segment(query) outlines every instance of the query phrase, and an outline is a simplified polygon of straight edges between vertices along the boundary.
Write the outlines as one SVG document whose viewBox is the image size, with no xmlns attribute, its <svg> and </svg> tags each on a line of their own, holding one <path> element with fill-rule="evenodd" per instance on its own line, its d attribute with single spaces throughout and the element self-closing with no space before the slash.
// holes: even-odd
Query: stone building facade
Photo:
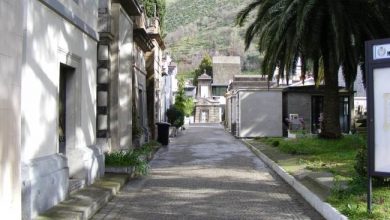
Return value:
<svg viewBox="0 0 390 220">
<path fill-rule="evenodd" d="M 99 0 L 99 31 L 100 37 L 98 55 L 98 83 L 97 92 L 98 96 L 97 111 L 98 115 L 97 120 L 98 139 L 100 144 L 108 151 L 127 149 L 132 146 L 132 125 L 133 118 L 132 113 L 133 107 L 132 98 L 134 94 L 133 84 L 134 86 L 134 72 L 133 68 L 135 49 L 133 29 L 136 25 L 133 17 L 142 15 L 142 9 L 140 4 L 136 1 Z"/>
<path fill-rule="evenodd" d="M 161 35 L 160 24 L 159 18 L 155 17 L 149 19 L 147 30 L 148 35 L 151 39 L 153 45 L 153 49 L 145 54 L 146 63 L 147 79 L 147 98 L 148 108 L 147 113 L 149 121 L 148 126 L 150 132 L 151 138 L 156 139 L 157 137 L 157 128 L 156 123 L 159 122 L 164 121 L 165 115 L 165 104 L 163 94 L 164 89 L 165 85 L 165 81 L 164 77 L 168 70 L 163 68 L 164 64 L 163 59 L 163 53 L 165 49 L 165 45 Z"/>
<path fill-rule="evenodd" d="M 99 48 L 99 52 L 105 53 L 103 59 L 99 59 L 99 70 L 109 75 L 107 82 L 103 82 L 98 88 L 98 94 L 102 93 L 109 97 L 108 101 L 100 104 L 98 98 L 98 116 L 99 136 L 102 143 L 108 143 L 107 150 L 114 150 L 128 149 L 133 146 L 138 146 L 149 140 L 150 134 L 148 126 L 148 109 L 152 107 L 147 102 L 148 89 L 147 78 L 147 54 L 153 50 L 154 46 L 152 39 L 148 32 L 148 19 L 142 6 L 139 1 L 135 0 L 128 1 L 120 0 L 100 0 L 99 17 L 100 37 Z"/>
<path fill-rule="evenodd" d="M 194 123 L 218 123 L 222 121 L 222 106 L 218 100 L 213 99 L 212 94 L 211 86 L 212 78 L 204 72 L 198 79 L 198 92 L 197 97 L 195 103 L 195 114 Z"/>
<path fill-rule="evenodd" d="M 241 62 L 239 56 L 214 56 L 212 59 L 212 69 L 213 71 L 212 76 L 212 80 L 210 90 L 210 97 L 212 97 L 213 101 L 218 103 L 220 107 L 220 113 L 217 113 L 217 109 L 214 113 L 220 116 L 219 122 L 223 121 L 222 115 L 224 115 L 226 100 L 225 95 L 227 91 L 228 86 L 233 79 L 234 75 L 237 75 L 241 73 Z M 195 116 L 195 122 L 197 121 Z M 212 112 L 214 111 L 209 111 Z"/>
<path fill-rule="evenodd" d="M 142 15 L 136 18 L 136 24 L 134 30 L 134 39 L 135 43 L 134 48 L 134 60 L 133 67 L 134 71 L 133 75 L 134 79 L 133 90 L 134 90 L 133 99 L 133 104 L 134 108 L 135 108 L 132 115 L 136 117 L 133 120 L 133 145 L 136 147 L 141 145 L 149 140 L 150 136 L 150 132 L 148 125 L 148 117 L 147 110 L 150 106 L 147 105 L 147 80 L 146 59 L 145 55 L 153 50 L 154 46 L 152 39 L 147 32 L 147 19 L 145 14 L 143 11 Z"/>
<path fill-rule="evenodd" d="M 237 75 L 241 73 L 241 62 L 239 56 L 214 56 L 212 59 L 212 71 L 213 69 L 212 77 L 205 74 L 201 75 L 198 79 L 197 97 L 196 102 L 194 123 L 220 123 L 225 119 L 221 117 L 224 115 L 226 101 L 225 94 L 226 94 L 228 86 L 233 79 L 234 75 Z"/>
<path fill-rule="evenodd" d="M 1 150 L 0 163 L 0 207 L 3 219 L 30 219 L 61 201 L 66 197 L 75 180 L 81 184 L 89 184 L 101 176 L 104 171 L 103 151 L 96 143 L 96 75 L 97 63 L 96 59 L 98 38 L 97 25 L 98 3 L 91 0 L 69 1 L 22 0 L 12 1 L 0 1 L 0 25 L 5 28 L 0 46 L 1 80 L 0 124 Z"/>
</svg>

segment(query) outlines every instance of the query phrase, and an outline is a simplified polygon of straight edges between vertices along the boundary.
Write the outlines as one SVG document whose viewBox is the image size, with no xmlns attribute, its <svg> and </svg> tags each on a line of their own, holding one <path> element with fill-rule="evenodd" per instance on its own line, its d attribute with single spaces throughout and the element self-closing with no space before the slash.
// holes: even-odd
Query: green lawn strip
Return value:
<svg viewBox="0 0 390 220">
<path fill-rule="evenodd" d="M 286 154 L 290 157 L 297 158 L 299 164 L 309 170 L 321 172 L 322 171 L 329 172 L 352 179 L 354 162 L 357 150 L 359 148 L 359 144 L 364 144 L 363 140 L 360 140 L 354 136 L 347 136 L 340 140 L 324 140 L 313 137 L 306 137 L 294 139 L 274 138 L 257 139 L 261 142 L 273 147 L 278 152 L 282 152 Z"/>
<path fill-rule="evenodd" d="M 366 142 L 364 139 L 356 135 L 347 135 L 339 140 L 330 140 L 318 139 L 317 137 L 305 136 L 294 139 L 280 138 L 257 138 L 251 141 L 253 145 L 285 169 L 290 174 L 295 175 L 304 169 L 316 172 L 328 172 L 333 174 L 335 178 L 336 184 L 343 182 L 348 182 L 347 188 L 335 187 L 326 200 L 341 212 L 353 220 L 368 219 L 390 219 L 390 187 L 381 187 L 377 186 L 373 188 L 374 196 L 374 209 L 371 215 L 366 212 L 366 183 L 362 178 L 358 178 L 354 168 L 357 152 Z"/>
</svg>

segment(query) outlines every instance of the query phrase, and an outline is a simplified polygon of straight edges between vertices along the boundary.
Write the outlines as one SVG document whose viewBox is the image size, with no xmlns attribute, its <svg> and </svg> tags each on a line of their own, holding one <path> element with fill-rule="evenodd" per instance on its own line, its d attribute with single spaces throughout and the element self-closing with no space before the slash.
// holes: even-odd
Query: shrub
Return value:
<svg viewBox="0 0 390 220">
<path fill-rule="evenodd" d="M 356 162 L 354 166 L 354 168 L 359 177 L 365 179 L 368 177 L 368 152 L 367 145 L 365 144 L 361 144 L 363 145 L 360 145 L 359 149 L 356 155 Z M 390 183 L 390 178 L 377 177 L 373 177 L 373 183 L 380 186 L 389 185 Z"/>
<path fill-rule="evenodd" d="M 154 140 L 150 141 L 149 142 L 144 144 L 144 145 L 141 146 L 145 148 L 150 148 L 152 150 L 157 150 L 160 146 L 161 148 L 161 143 L 158 142 Z"/>
<path fill-rule="evenodd" d="M 120 166 L 118 167 L 125 166 L 134 166 L 137 164 L 137 160 L 136 156 L 133 152 L 132 150 L 128 151 L 122 151 L 107 153 L 105 155 L 105 165 L 108 166 Z"/>
<path fill-rule="evenodd" d="M 272 146 L 276 147 L 280 145 L 280 142 L 277 140 L 276 140 L 272 142 Z"/>
<path fill-rule="evenodd" d="M 168 121 L 169 123 L 177 128 L 179 128 L 184 125 L 184 116 L 183 112 L 178 109 L 174 106 L 172 106 L 167 110 L 166 114 L 168 118 Z"/>
<path fill-rule="evenodd" d="M 356 157 L 356 162 L 354 166 L 354 168 L 357 173 L 360 177 L 367 177 L 368 168 L 367 167 L 367 145 L 362 145 L 358 151 Z"/>
</svg>

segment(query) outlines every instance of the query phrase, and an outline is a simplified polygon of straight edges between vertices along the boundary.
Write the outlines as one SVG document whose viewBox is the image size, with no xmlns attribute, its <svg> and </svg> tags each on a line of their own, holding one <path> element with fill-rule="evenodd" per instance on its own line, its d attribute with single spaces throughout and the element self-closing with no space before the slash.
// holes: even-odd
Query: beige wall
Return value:
<svg viewBox="0 0 390 220">
<path fill-rule="evenodd" d="M 154 124 L 165 120 L 165 104 L 163 98 L 163 93 L 165 86 L 165 79 L 162 75 L 162 55 L 163 51 L 160 47 L 157 41 L 153 38 L 152 42 L 154 46 L 153 51 L 145 53 L 146 66 L 147 72 L 147 82 L 148 86 L 147 91 L 147 97 L 148 119 L 150 132 L 152 138 L 157 138 L 157 126 Z"/>
<path fill-rule="evenodd" d="M 241 70 L 240 57 L 238 56 L 217 56 L 212 58 L 213 66 L 213 84 L 226 85 L 228 85 L 230 80 L 233 80 L 234 75 L 241 74 Z"/>
<path fill-rule="evenodd" d="M 133 79 L 134 83 L 133 84 L 134 107 L 137 114 L 138 119 L 132 119 L 135 120 L 139 120 L 138 123 L 139 129 L 142 129 L 143 133 L 141 135 L 139 139 L 139 143 L 133 142 L 133 144 L 138 145 L 142 145 L 148 138 L 148 113 L 147 115 L 148 108 L 147 104 L 146 83 L 146 76 L 145 57 L 144 53 L 140 47 L 135 43 L 134 50 L 134 59 L 135 57 L 134 63 L 135 65 L 133 69 L 134 70 Z M 137 137 L 133 137 L 134 141 Z M 142 106 L 139 104 L 142 103 Z"/>
<path fill-rule="evenodd" d="M 113 25 L 114 39 L 112 43 L 112 52 L 111 56 L 112 60 L 112 67 L 111 72 L 112 76 L 111 83 L 111 89 L 113 99 L 111 104 L 113 107 L 111 110 L 117 117 L 112 118 L 111 122 L 111 138 L 114 139 L 111 143 L 112 150 L 124 149 L 128 149 L 131 145 L 132 134 L 131 130 L 132 122 L 132 104 L 131 99 L 133 91 L 132 90 L 132 81 L 133 47 L 134 46 L 133 39 L 133 22 L 119 4 L 113 4 L 112 7 Z"/>
<path fill-rule="evenodd" d="M 22 59 L 23 25 L 22 17 L 23 13 L 23 0 L 2 0 L 0 3 L 0 26 L 2 33 L 0 44 L 0 211 L 2 219 L 21 219 L 21 203 L 20 144 L 20 127 L 21 123 L 20 110 L 20 99 L 21 83 L 20 76 Z"/>
<path fill-rule="evenodd" d="M 154 47 L 152 51 L 145 54 L 145 58 L 147 63 L 148 76 L 148 80 L 152 77 L 154 85 L 154 90 L 153 94 L 155 94 L 153 98 L 153 104 L 148 102 L 148 109 L 151 108 L 150 111 L 153 111 L 153 118 L 149 118 L 151 127 L 153 127 L 156 122 L 164 121 L 165 116 L 163 98 L 163 91 L 165 87 L 165 79 L 162 75 L 162 54 L 163 52 L 158 43 L 155 39 L 152 39 L 152 44 L 153 42 Z M 149 117 L 152 115 L 150 113 Z"/>
</svg>

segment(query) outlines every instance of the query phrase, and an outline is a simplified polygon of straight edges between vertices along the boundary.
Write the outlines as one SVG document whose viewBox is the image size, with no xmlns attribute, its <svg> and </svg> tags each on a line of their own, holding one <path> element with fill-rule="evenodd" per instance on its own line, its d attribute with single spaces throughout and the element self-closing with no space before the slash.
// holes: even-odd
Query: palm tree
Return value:
<svg viewBox="0 0 390 220">
<path fill-rule="evenodd" d="M 339 117 L 338 74 L 340 67 L 343 72 L 348 88 L 351 88 L 356 77 L 357 67 L 364 59 L 364 41 L 371 39 L 390 36 L 389 3 L 385 0 L 255 0 L 237 15 L 236 24 L 243 26 L 253 11 L 257 10 L 253 20 L 248 26 L 245 37 L 246 49 L 256 37 L 260 53 L 264 53 L 263 72 L 269 75 L 271 79 L 275 69 L 279 64 L 279 69 L 286 70 L 286 77 L 294 71 L 298 56 L 304 61 L 302 74 L 304 77 L 307 62 L 313 63 L 313 73 L 317 79 L 319 68 L 323 68 L 325 93 L 324 98 L 324 113 L 323 128 L 320 136 L 326 138 L 337 138 L 341 137 Z"/>
</svg>

